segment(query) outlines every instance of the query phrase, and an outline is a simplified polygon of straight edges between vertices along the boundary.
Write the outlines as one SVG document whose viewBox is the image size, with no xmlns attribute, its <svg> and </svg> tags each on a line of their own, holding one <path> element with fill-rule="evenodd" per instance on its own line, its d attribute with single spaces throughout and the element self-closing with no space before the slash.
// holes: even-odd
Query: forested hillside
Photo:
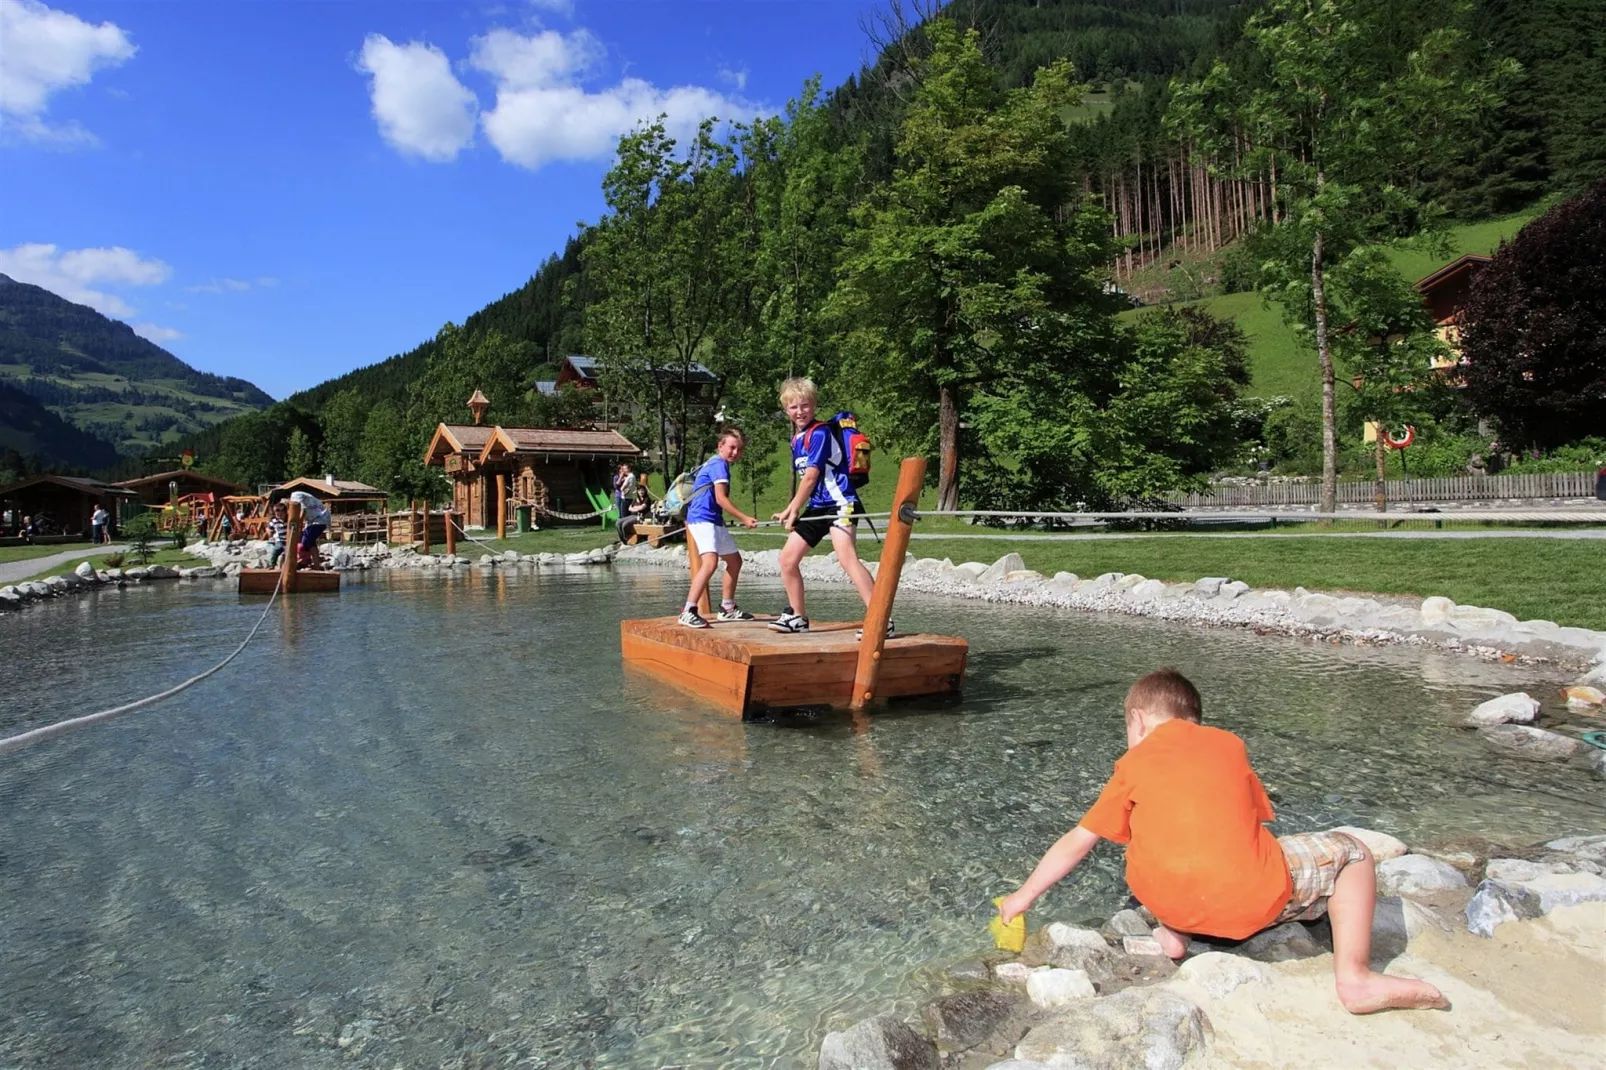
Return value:
<svg viewBox="0 0 1606 1070">
<path fill-rule="evenodd" d="M 25 395 L 71 427 L 108 445 L 112 454 L 137 455 L 163 443 L 272 403 L 273 399 L 248 381 L 202 373 L 137 334 L 128 326 L 38 287 L 0 276 L 0 382 Z M 105 450 L 94 450 L 55 432 L 34 435 L 42 459 L 72 466 L 105 465 Z"/>
<path fill-rule="evenodd" d="M 727 413 L 756 417 L 779 376 L 803 370 L 832 385 L 835 397 L 879 414 L 888 447 L 947 454 L 983 445 L 1010 463 L 968 469 L 966 497 L 994 501 L 1144 494 L 1258 457 L 1282 470 L 1309 470 L 1309 435 L 1352 434 L 1364 419 L 1416 419 L 1424 440 L 1466 438 L 1476 422 L 1460 401 L 1424 386 L 1404 394 L 1406 356 L 1425 367 L 1435 345 L 1389 249 L 1408 237 L 1427 250 L 1444 224 L 1528 211 L 1584 188 L 1606 170 L 1606 98 L 1599 94 L 1601 6 L 1578 0 L 1481 0 L 1461 7 L 1416 0 L 1323 0 L 1313 6 L 1200 0 L 1052 3 L 1039 0 L 954 0 L 937 35 L 917 3 L 886 8 L 877 28 L 878 62 L 828 93 L 808 87 L 783 116 L 672 148 L 648 128 L 621 143 L 606 216 L 540 265 L 527 283 L 416 348 L 298 394 L 269 413 L 190 437 L 205 463 L 246 482 L 289 475 L 296 464 L 364 470 L 371 482 L 430 491 L 414 470 L 420 427 L 461 415 L 460 385 L 473 380 L 494 396 L 494 420 L 584 421 L 584 406 L 538 398 L 530 388 L 571 351 L 601 357 L 614 393 L 660 408 L 655 427 L 630 430 L 643 443 L 702 434 L 689 426 L 671 435 L 644 368 L 709 363 L 726 378 Z M 956 307 L 914 309 L 921 279 L 894 280 L 892 245 L 923 233 L 988 246 L 981 219 L 1057 227 L 1123 291 L 1161 302 L 1261 289 L 1280 311 L 1255 300 L 1244 327 L 1281 315 L 1286 336 L 1310 347 L 1311 160 L 1334 153 L 1330 180 L 1352 191 L 1329 238 L 1335 316 L 1364 317 L 1384 335 L 1413 338 L 1394 363 L 1379 363 L 1352 326 L 1306 363 L 1313 384 L 1340 364 L 1379 388 L 1346 395 L 1342 412 L 1312 413 L 1309 390 L 1239 402 L 1244 339 L 1201 320 L 1108 327 L 1121 294 L 1084 294 L 1063 257 L 1034 262 L 1015 246 L 990 247 L 944 285 Z M 1193 338 L 1214 354 L 1217 400 L 1238 412 L 1235 446 L 1144 439 L 1137 420 L 1115 441 L 1068 427 L 1089 412 L 1141 411 L 1150 401 L 1109 393 L 1139 363 L 1161 382 Z M 1320 64 L 1365 73 L 1381 90 L 1334 82 L 1355 125 L 1318 129 L 1290 86 L 1332 74 Z M 1018 324 L 1049 319 L 1088 332 L 1080 366 L 1058 365 Z M 1321 19 L 1343 23 L 1304 77 L 1278 34 L 1319 30 Z M 1014 368 L 1065 378 L 1060 411 L 1024 416 L 1035 394 Z M 1054 285 L 1034 297 L 977 267 L 1009 262 Z M 1041 151 L 990 158 L 1029 128 Z M 655 176 L 634 202 L 620 198 L 637 173 Z M 1406 412 L 1388 398 L 1433 399 L 1434 411 Z M 988 200 L 1014 185 L 1037 207 Z M 1346 472 L 1371 462 L 1345 448 L 1335 463 Z M 1039 435 L 1060 442 L 1061 456 L 1034 456 Z M 1203 393 L 1195 394 L 1201 422 L 1218 419 Z M 1043 107 L 1057 115 L 1056 130 L 1034 126 Z M 676 261 L 678 240 L 703 252 Z M 936 171 L 933 152 L 959 155 Z M 1042 484 L 1017 494 L 1009 479 Z M 667 302 L 645 319 L 643 300 Z M 929 215 L 939 202 L 959 215 Z M 959 493 L 951 471 L 943 495 Z"/>
</svg>

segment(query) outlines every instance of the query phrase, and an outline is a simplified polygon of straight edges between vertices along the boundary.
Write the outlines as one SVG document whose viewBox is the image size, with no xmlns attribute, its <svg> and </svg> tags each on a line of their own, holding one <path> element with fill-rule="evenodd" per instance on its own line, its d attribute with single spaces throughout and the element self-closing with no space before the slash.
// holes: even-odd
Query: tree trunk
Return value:
<svg viewBox="0 0 1606 1070">
<path fill-rule="evenodd" d="M 937 509 L 942 510 L 959 509 L 958 487 L 959 467 L 959 409 L 955 389 L 949 385 L 944 385 L 940 387 L 939 410 L 939 443 L 940 453 Z"/>
<path fill-rule="evenodd" d="M 1377 432 L 1375 443 L 1376 476 L 1375 491 L 1375 510 L 1380 513 L 1387 512 L 1386 465 L 1385 429 L 1379 420 L 1376 425 Z"/>
<path fill-rule="evenodd" d="M 1312 280 L 1316 336 L 1322 380 L 1322 423 L 1323 465 L 1320 498 L 1320 513 L 1333 513 L 1336 508 L 1336 440 L 1335 436 L 1336 408 L 1334 368 L 1329 342 L 1324 286 L 1323 233 L 1318 227 L 1313 243 Z M 1318 171 L 1317 184 L 1318 191 L 1322 184 L 1322 175 Z"/>
</svg>

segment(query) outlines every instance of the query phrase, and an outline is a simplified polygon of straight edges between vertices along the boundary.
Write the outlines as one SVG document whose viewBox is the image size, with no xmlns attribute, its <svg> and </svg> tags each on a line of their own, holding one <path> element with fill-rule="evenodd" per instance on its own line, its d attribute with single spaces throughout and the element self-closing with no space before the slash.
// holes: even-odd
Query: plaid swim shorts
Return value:
<svg viewBox="0 0 1606 1070">
<path fill-rule="evenodd" d="M 1368 856 L 1364 845 L 1355 837 L 1339 832 L 1322 832 L 1279 837 L 1278 842 L 1282 850 L 1292 878 L 1292 896 L 1276 923 L 1315 920 L 1327 912 L 1327 899 L 1332 895 L 1339 873 L 1349 864 L 1365 861 Z"/>
</svg>

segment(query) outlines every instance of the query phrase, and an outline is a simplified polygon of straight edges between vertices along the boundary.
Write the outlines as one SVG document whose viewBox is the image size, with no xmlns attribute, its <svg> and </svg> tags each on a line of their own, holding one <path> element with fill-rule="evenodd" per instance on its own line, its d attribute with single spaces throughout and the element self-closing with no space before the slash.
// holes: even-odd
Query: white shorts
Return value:
<svg viewBox="0 0 1606 1070">
<path fill-rule="evenodd" d="M 695 542 L 699 554 L 713 553 L 724 556 L 739 552 L 732 536 L 725 525 L 708 522 L 696 522 L 685 525 L 687 532 Z"/>
</svg>

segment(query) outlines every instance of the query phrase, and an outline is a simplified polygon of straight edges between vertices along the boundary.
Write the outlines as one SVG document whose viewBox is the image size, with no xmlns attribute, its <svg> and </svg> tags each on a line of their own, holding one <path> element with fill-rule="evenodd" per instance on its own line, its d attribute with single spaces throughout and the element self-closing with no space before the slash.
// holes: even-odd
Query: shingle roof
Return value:
<svg viewBox="0 0 1606 1070">
<path fill-rule="evenodd" d="M 481 453 L 480 460 L 484 461 L 492 454 L 498 452 L 578 454 L 637 456 L 641 450 L 617 431 L 538 428 L 499 428 Z"/>
</svg>

